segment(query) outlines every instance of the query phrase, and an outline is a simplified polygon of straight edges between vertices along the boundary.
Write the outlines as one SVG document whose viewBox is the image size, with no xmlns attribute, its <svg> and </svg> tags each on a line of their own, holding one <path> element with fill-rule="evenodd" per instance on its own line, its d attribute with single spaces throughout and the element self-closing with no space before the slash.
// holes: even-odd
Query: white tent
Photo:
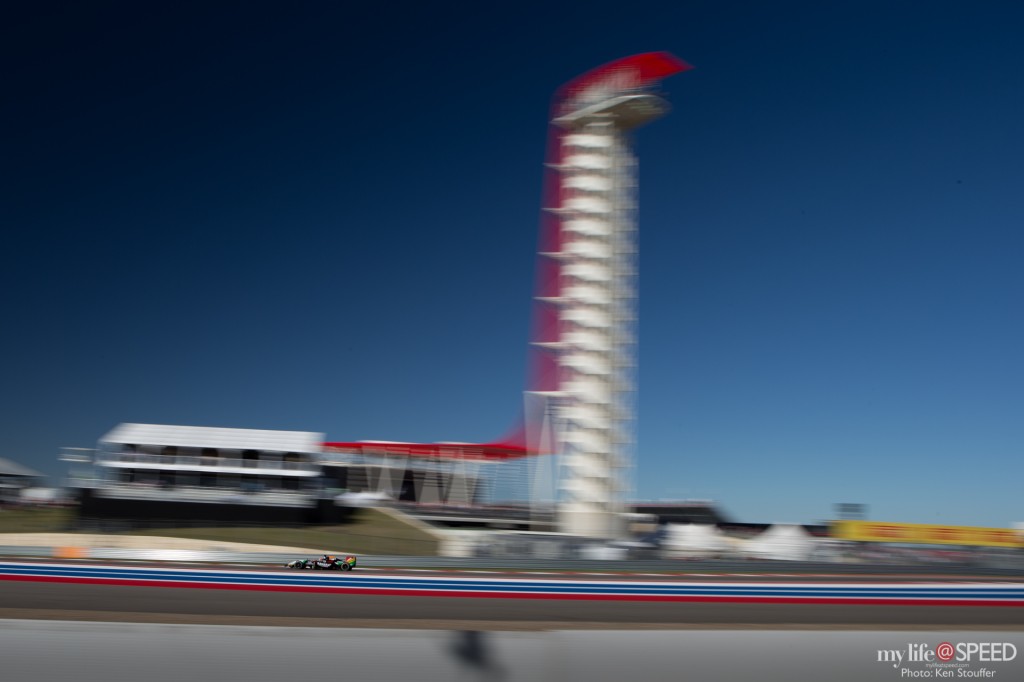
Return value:
<svg viewBox="0 0 1024 682">
<path fill-rule="evenodd" d="M 816 539 L 806 532 L 800 525 L 773 525 L 758 535 L 745 541 L 742 546 L 742 553 L 751 558 L 778 560 L 806 561 L 810 559 L 815 549 Z"/>
<path fill-rule="evenodd" d="M 44 487 L 32 487 L 30 488 L 23 488 L 20 492 L 20 502 L 28 504 L 56 504 L 68 502 L 69 498 L 65 490 L 60 488 Z"/>
<path fill-rule="evenodd" d="M 668 524 L 662 545 L 665 555 L 669 557 L 707 557 L 718 556 L 730 550 L 730 544 L 727 538 L 715 526 L 708 524 Z"/>
</svg>

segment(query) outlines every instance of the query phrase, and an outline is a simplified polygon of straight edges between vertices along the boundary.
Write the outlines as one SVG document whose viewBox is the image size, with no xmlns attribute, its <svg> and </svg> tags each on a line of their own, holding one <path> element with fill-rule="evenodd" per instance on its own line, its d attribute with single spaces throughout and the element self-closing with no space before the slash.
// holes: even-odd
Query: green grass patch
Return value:
<svg viewBox="0 0 1024 682">
<path fill-rule="evenodd" d="M 438 554 L 438 541 L 431 535 L 413 526 L 373 509 L 361 509 L 355 515 L 352 521 L 343 525 L 288 527 L 194 527 L 142 529 L 121 533 L 127 535 L 170 537 L 201 540 L 258 544 L 316 549 L 338 553 L 407 555 L 416 556 L 432 556 Z"/>
<path fill-rule="evenodd" d="M 226 542 L 234 542 L 315 549 L 340 553 L 433 556 L 438 554 L 438 540 L 431 535 L 410 524 L 374 509 L 360 509 L 353 516 L 351 521 L 342 525 L 320 526 L 200 527 L 142 528 L 117 532 L 117 535 L 155 536 Z M 0 533 L 48 533 L 93 532 L 87 529 L 80 531 L 74 530 L 77 511 L 73 508 L 46 508 L 42 509 L 8 509 L 0 511 Z"/>
<path fill-rule="evenodd" d="M 0 510 L 0 533 L 58 533 L 67 532 L 73 520 L 75 509 L 64 507 L 55 507 L 53 508 L 27 509 L 15 509 L 11 508 Z"/>
</svg>

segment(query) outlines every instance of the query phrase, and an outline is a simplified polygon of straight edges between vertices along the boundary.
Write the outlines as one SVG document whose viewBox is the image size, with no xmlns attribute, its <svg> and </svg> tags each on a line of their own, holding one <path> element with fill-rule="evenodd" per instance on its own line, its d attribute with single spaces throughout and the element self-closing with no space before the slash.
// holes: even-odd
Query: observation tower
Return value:
<svg viewBox="0 0 1024 682">
<path fill-rule="evenodd" d="M 560 456 L 557 515 L 559 530 L 576 536 L 610 538 L 620 535 L 623 508 L 632 486 L 635 435 L 636 303 L 636 163 L 630 144 L 631 131 L 666 114 L 669 106 L 653 89 L 663 79 L 691 67 L 667 52 L 633 55 L 599 67 L 567 83 L 556 94 L 552 109 L 535 302 L 529 399 L 539 400 L 551 449 Z"/>
<path fill-rule="evenodd" d="M 550 523 L 551 502 L 555 503 L 558 530 L 580 537 L 611 538 L 621 534 L 624 506 L 632 487 L 636 350 L 636 164 L 630 145 L 631 131 L 667 113 L 668 105 L 654 90 L 661 80 L 692 67 L 666 52 L 651 52 L 620 59 L 590 71 L 559 88 L 553 100 L 545 177 L 545 186 L 524 413 L 516 428 L 502 439 L 486 443 L 416 443 L 385 441 L 326 442 L 323 449 L 344 464 L 370 465 L 366 486 L 392 499 L 444 505 L 479 505 L 483 497 L 480 484 L 486 480 L 526 478 L 530 518 Z M 483 477 L 478 468 L 492 465 L 494 477 Z"/>
</svg>

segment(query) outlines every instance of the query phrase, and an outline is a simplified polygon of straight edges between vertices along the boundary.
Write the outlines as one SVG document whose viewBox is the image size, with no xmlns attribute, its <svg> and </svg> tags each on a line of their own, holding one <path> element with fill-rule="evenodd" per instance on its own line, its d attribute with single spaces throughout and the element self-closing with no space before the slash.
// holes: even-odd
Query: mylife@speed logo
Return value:
<svg viewBox="0 0 1024 682">
<path fill-rule="evenodd" d="M 913 663 L 932 665 L 933 670 L 922 670 L 912 671 L 906 668 L 901 671 L 905 677 L 937 677 L 952 676 L 953 671 L 934 668 L 935 664 L 950 664 L 954 663 L 968 665 L 973 662 L 1008 662 L 1016 659 L 1018 651 L 1014 644 L 1007 642 L 962 642 L 954 644 L 949 642 L 942 642 L 933 647 L 927 643 L 909 643 L 905 649 L 880 649 L 877 653 L 877 661 L 891 664 L 895 669 Z M 960 677 L 993 676 L 995 672 L 986 670 L 970 671 L 960 668 Z"/>
</svg>

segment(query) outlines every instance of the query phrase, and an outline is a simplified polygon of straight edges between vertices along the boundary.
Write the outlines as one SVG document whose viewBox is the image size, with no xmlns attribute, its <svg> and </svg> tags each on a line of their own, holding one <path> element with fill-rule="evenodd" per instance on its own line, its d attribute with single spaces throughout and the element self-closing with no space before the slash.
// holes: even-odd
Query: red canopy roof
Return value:
<svg viewBox="0 0 1024 682">
<path fill-rule="evenodd" d="M 451 459 L 467 459 L 481 461 L 503 461 L 525 457 L 538 453 L 531 452 L 522 444 L 501 442 L 483 443 L 415 443 L 380 441 L 358 441 L 356 442 L 323 442 L 325 450 L 368 455 L 395 455 L 428 458 Z"/>
</svg>

